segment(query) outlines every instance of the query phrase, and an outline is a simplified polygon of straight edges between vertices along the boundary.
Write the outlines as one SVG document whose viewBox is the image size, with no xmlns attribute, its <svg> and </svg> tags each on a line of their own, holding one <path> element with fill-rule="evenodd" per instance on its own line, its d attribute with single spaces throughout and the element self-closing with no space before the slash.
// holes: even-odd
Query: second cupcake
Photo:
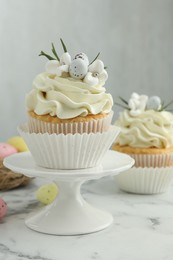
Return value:
<svg viewBox="0 0 173 260">
<path fill-rule="evenodd" d="M 168 111 L 166 111 L 171 103 L 167 105 L 163 105 L 160 98 L 156 96 L 150 97 L 143 95 L 139 95 L 134 92 L 128 102 L 121 98 L 126 108 L 120 115 L 115 124 L 117 126 L 121 127 L 121 132 L 119 136 L 112 147 L 112 149 L 128 154 L 135 159 L 135 166 L 130 170 L 121 174 L 118 178 L 120 187 L 126 191 L 138 193 L 159 193 L 165 191 L 168 185 L 173 178 L 172 170 L 173 162 L 173 115 Z"/>
</svg>

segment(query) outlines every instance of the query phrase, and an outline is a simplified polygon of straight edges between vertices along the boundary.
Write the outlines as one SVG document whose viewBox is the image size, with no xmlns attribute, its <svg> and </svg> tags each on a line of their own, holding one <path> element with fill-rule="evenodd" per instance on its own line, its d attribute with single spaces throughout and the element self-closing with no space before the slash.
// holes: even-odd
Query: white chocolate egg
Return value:
<svg viewBox="0 0 173 260">
<path fill-rule="evenodd" d="M 76 54 L 74 59 L 81 59 L 86 62 L 87 65 L 89 65 L 89 60 L 86 54 L 84 53 L 80 53 Z"/>
<path fill-rule="evenodd" d="M 70 76 L 76 79 L 83 79 L 87 73 L 88 71 L 88 66 L 85 61 L 79 58 L 80 59 L 74 59 L 71 63 L 69 68 L 69 72 Z"/>
<path fill-rule="evenodd" d="M 161 101 L 160 97 L 156 96 L 153 96 L 149 98 L 146 105 L 146 109 L 149 110 L 156 110 L 156 111 L 160 109 L 161 105 Z"/>
</svg>

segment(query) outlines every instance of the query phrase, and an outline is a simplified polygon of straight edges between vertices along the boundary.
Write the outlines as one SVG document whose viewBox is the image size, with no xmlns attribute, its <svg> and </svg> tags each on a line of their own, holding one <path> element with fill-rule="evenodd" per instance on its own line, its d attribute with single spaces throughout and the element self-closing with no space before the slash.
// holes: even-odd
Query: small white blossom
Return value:
<svg viewBox="0 0 173 260">
<path fill-rule="evenodd" d="M 49 74 L 56 75 L 57 66 L 58 68 L 60 66 L 60 62 L 57 60 L 51 60 L 47 61 L 45 68 L 47 73 L 48 71 Z"/>
<path fill-rule="evenodd" d="M 54 75 L 61 76 L 63 72 L 67 72 L 69 71 L 69 67 L 71 63 L 71 57 L 69 53 L 67 52 L 63 54 L 60 59 L 60 63 L 58 60 L 49 60 L 46 64 L 46 71 L 50 74 Z"/>
<path fill-rule="evenodd" d="M 137 116 L 143 112 L 145 110 L 148 99 L 148 96 L 144 95 L 139 95 L 136 93 L 132 93 L 131 98 L 129 100 L 128 105 L 130 109 L 130 112 L 129 113 L 133 116 Z"/>
<path fill-rule="evenodd" d="M 96 59 L 98 60 L 95 60 L 88 68 L 88 72 L 85 77 L 84 80 L 85 83 L 87 83 L 92 86 L 92 85 L 96 85 L 101 82 L 105 82 L 108 78 L 108 76 L 107 72 L 104 68 L 104 63 L 100 60 Z"/>
</svg>

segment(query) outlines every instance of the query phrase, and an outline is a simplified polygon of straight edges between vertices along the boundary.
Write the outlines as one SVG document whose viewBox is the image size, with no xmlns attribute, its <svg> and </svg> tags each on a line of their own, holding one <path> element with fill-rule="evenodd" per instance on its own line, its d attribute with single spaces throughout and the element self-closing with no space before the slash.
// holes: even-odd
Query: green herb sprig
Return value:
<svg viewBox="0 0 173 260">
<path fill-rule="evenodd" d="M 41 51 L 39 55 L 40 56 L 45 56 L 47 59 L 52 60 L 57 60 L 55 58 L 49 55 L 42 51 Z"/>
<path fill-rule="evenodd" d="M 58 55 L 54 45 L 53 43 L 51 44 L 52 48 L 51 50 L 54 56 L 53 58 L 52 56 L 48 54 L 43 51 L 40 52 L 39 56 L 45 56 L 47 59 L 52 60 L 56 60 L 60 61 L 59 55 Z M 67 52 L 67 48 L 62 39 L 60 37 L 60 40 L 65 54 Z"/>
<path fill-rule="evenodd" d="M 173 100 L 171 100 L 168 104 L 164 105 L 164 102 L 163 102 L 159 111 L 161 112 L 162 111 L 169 107 L 169 106 L 173 104 Z M 167 111 L 172 112 L 173 111 L 173 107 L 172 109 L 167 109 Z"/>
<path fill-rule="evenodd" d="M 93 62 L 90 62 L 89 66 L 95 61 L 96 61 L 100 54 L 100 51 L 96 56 L 92 61 Z M 107 66 L 104 66 L 105 71 L 107 68 Z"/>
<path fill-rule="evenodd" d="M 127 110 L 131 110 L 130 109 L 128 105 L 128 101 L 127 101 L 123 98 L 120 96 L 119 95 L 120 102 L 121 100 L 123 104 L 116 102 L 114 102 L 114 104 L 119 106 Z"/>
<path fill-rule="evenodd" d="M 52 52 L 58 61 L 60 61 L 60 59 L 57 53 L 53 43 L 52 44 Z"/>
<path fill-rule="evenodd" d="M 91 63 L 88 65 L 90 65 L 99 57 L 100 53 L 101 52 L 99 52 L 96 57 L 91 61 L 93 62 L 89 62 Z"/>
</svg>

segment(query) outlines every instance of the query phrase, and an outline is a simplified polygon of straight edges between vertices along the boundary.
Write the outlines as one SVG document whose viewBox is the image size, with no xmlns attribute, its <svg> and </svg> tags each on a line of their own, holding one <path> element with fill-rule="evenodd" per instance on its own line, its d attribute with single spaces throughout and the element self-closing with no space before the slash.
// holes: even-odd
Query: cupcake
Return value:
<svg viewBox="0 0 173 260">
<path fill-rule="evenodd" d="M 33 87 L 30 93 L 26 97 L 26 105 L 28 112 L 28 127 L 31 132 L 40 133 L 61 133 L 65 134 L 72 133 L 80 133 L 101 132 L 105 131 L 109 128 L 113 114 L 112 111 L 113 100 L 111 95 L 107 93 L 104 84 L 108 77 L 108 75 L 103 62 L 96 57 L 90 64 L 88 57 L 83 53 L 76 54 L 72 60 L 63 41 L 61 40 L 64 52 L 60 59 L 55 49 L 54 45 L 52 45 L 52 50 L 54 57 L 50 56 L 43 52 L 40 53 L 41 56 L 45 56 L 49 59 L 46 65 L 46 71 L 36 76 L 33 82 Z"/>
<path fill-rule="evenodd" d="M 117 178 L 120 188 L 127 191 L 137 193 L 159 193 L 165 191 L 173 177 L 172 171 L 173 161 L 173 114 L 166 110 L 172 102 L 167 105 L 164 105 L 159 97 L 155 96 L 149 97 L 145 95 L 138 95 L 137 93 L 133 93 L 129 101 L 127 101 L 121 98 L 124 104 L 125 110 L 121 112 L 119 118 L 116 120 L 115 125 L 121 127 L 121 132 L 111 148 L 114 150 L 128 154 L 135 159 L 135 164 L 133 168 L 123 173 Z"/>
<path fill-rule="evenodd" d="M 62 169 L 74 169 L 92 167 L 97 166 L 100 162 L 104 154 L 109 148 L 119 132 L 119 127 L 111 126 L 113 101 L 111 94 L 107 93 L 104 85 L 108 77 L 104 63 L 96 57 L 93 61 L 89 62 L 87 55 L 83 53 L 76 54 L 72 60 L 64 43 L 61 38 L 61 42 L 64 52 L 60 59 L 52 43 L 52 56 L 41 51 L 40 56 L 45 56 L 48 60 L 45 67 L 45 72 L 37 75 L 33 82 L 33 88 L 26 96 L 26 105 L 28 116 L 28 120 L 27 124 L 20 127 L 19 130 L 26 142 L 34 158 L 38 164 L 44 167 Z"/>
</svg>

